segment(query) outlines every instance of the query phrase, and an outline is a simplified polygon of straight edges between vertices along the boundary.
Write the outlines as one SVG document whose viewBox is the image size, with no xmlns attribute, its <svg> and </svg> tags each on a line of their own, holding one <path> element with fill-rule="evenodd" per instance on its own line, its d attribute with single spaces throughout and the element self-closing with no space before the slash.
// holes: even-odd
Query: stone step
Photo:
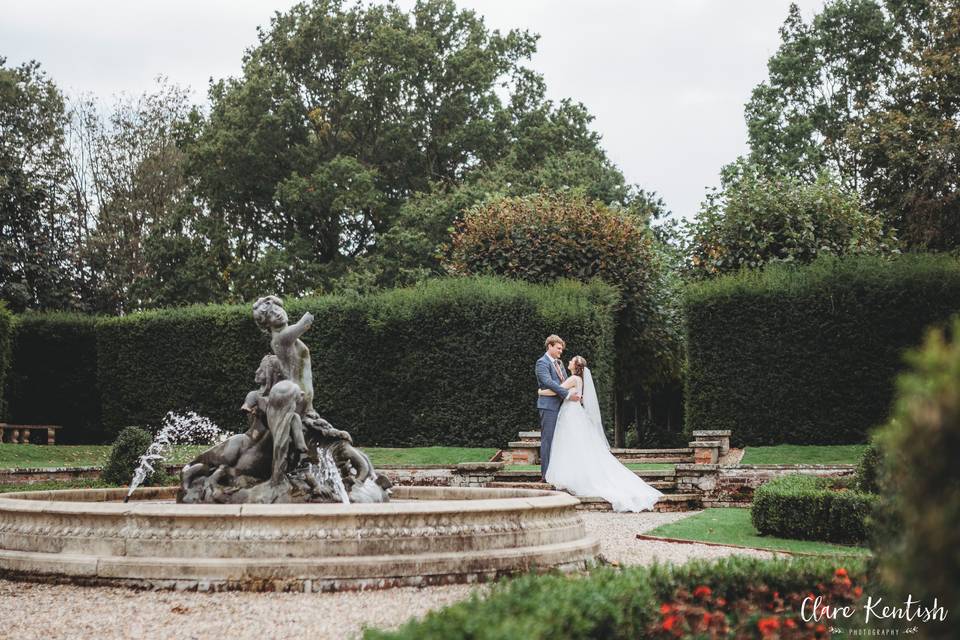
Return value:
<svg viewBox="0 0 960 640">
<path fill-rule="evenodd" d="M 552 484 L 538 481 L 495 481 L 486 484 L 485 486 L 491 488 L 506 488 L 525 489 L 548 490 L 555 490 Z M 676 483 L 673 481 L 650 481 L 648 484 L 666 494 L 669 494 L 676 491 Z"/>
<path fill-rule="evenodd" d="M 540 474 L 539 470 L 534 469 L 532 470 L 502 470 L 497 472 L 494 477 L 494 481 L 503 482 L 539 482 Z M 648 482 L 657 481 L 673 481 L 675 478 L 675 469 L 658 469 L 656 470 L 634 470 L 635 475 Z"/>
<path fill-rule="evenodd" d="M 673 449 L 638 449 L 610 448 L 611 453 L 621 461 L 636 462 L 669 463 L 693 463 L 693 448 Z M 508 448 L 514 450 L 535 449 L 539 450 L 540 440 L 509 441 Z"/>
<path fill-rule="evenodd" d="M 518 435 L 521 440 L 534 440 L 539 441 L 541 437 L 541 430 L 536 430 L 534 431 L 520 431 Z"/>
<path fill-rule="evenodd" d="M 654 507 L 654 512 L 673 512 L 699 510 L 703 508 L 701 495 L 693 493 L 685 493 L 681 494 L 665 494 L 658 501 Z M 612 505 L 604 499 L 599 497 L 581 497 L 577 509 L 584 511 L 612 511 Z"/>
</svg>

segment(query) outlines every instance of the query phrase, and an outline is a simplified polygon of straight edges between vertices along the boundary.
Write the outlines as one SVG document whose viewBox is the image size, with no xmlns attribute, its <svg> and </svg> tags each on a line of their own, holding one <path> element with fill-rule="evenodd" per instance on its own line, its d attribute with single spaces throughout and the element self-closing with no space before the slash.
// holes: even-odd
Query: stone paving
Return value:
<svg viewBox="0 0 960 640">
<path fill-rule="evenodd" d="M 457 585 L 423 588 L 402 588 L 379 591 L 331 593 L 218 593 L 133 591 L 129 589 L 14 582 L 0 579 L 0 611 L 5 612 L 0 623 L 0 637 L 21 640 L 48 640 L 64 638 L 199 639 L 222 637 L 263 640 L 286 637 L 335 638 L 359 638 L 364 626 L 395 627 L 410 619 L 487 590 L 488 585 Z M 694 514 L 690 513 L 582 513 L 589 530 L 601 540 L 601 552 L 607 560 L 626 565 L 659 562 L 681 562 L 693 558 L 714 558 L 735 554 L 770 557 L 770 553 L 691 544 L 677 544 L 636 540 L 635 535 Z"/>
</svg>

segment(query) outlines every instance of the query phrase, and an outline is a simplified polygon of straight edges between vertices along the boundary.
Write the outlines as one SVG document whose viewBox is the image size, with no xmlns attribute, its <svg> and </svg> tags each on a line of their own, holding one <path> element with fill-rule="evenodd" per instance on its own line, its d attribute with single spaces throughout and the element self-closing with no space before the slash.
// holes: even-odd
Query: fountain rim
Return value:
<svg viewBox="0 0 960 640">
<path fill-rule="evenodd" d="M 129 515 L 167 517 L 251 516 L 264 517 L 398 515 L 437 514 L 462 512 L 521 511 L 575 507 L 580 501 L 566 492 L 537 489 L 453 487 L 401 487 L 393 488 L 400 495 L 414 497 L 411 501 L 379 503 L 350 503 L 215 504 L 146 503 L 141 500 L 174 498 L 178 487 L 143 487 L 136 489 L 128 503 L 120 502 L 127 493 L 127 488 L 78 489 L 19 491 L 0 495 L 0 511 L 39 512 L 68 515 L 82 513 L 106 516 L 125 516 Z M 429 497 L 445 493 L 468 496 L 459 498 Z M 71 495 L 86 498 L 70 500 Z M 468 497 L 473 492 L 479 497 Z"/>
</svg>

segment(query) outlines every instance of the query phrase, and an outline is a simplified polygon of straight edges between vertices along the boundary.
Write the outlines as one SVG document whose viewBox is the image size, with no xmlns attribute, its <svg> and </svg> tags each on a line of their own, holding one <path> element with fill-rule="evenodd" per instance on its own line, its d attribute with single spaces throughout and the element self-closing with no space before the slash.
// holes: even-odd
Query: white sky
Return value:
<svg viewBox="0 0 960 640">
<path fill-rule="evenodd" d="M 743 109 L 752 88 L 766 77 L 766 61 L 779 45 L 778 29 L 786 16 L 790 0 L 457 0 L 459 6 L 476 10 L 492 29 L 523 28 L 542 35 L 531 66 L 544 75 L 551 99 L 569 97 L 584 103 L 595 118 L 594 127 L 603 137 L 603 146 L 630 182 L 658 192 L 673 212 L 689 218 L 697 211 L 706 187 L 717 184 L 720 167 L 747 151 Z M 138 93 L 149 88 L 160 73 L 193 89 L 196 102 L 205 102 L 208 79 L 240 74 L 243 50 L 256 43 L 256 26 L 268 26 L 271 15 L 296 3 L 290 0 L 4 0 L 0 25 L 0 53 L 11 65 L 35 58 L 67 93 L 92 93 L 105 99 L 120 92 Z M 824 0 L 796 0 L 807 19 L 822 6 Z M 400 7 L 411 8 L 414 0 L 399 0 Z"/>
</svg>

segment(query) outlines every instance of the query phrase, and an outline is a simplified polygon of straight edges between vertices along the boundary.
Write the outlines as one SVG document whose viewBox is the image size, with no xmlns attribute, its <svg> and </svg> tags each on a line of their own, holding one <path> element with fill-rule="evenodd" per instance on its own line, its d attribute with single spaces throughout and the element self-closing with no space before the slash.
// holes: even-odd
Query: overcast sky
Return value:
<svg viewBox="0 0 960 640">
<path fill-rule="evenodd" d="M 766 61 L 779 45 L 778 29 L 786 16 L 790 0 L 458 0 L 459 6 L 476 10 L 492 29 L 524 28 L 542 36 L 531 66 L 544 75 L 551 99 L 569 97 L 586 104 L 610 157 L 621 168 L 629 182 L 657 191 L 676 214 L 690 217 L 698 208 L 707 187 L 717 184 L 719 168 L 747 151 L 743 107 L 753 87 L 766 78 Z M 193 89 L 196 102 L 205 102 L 208 79 L 239 75 L 243 50 L 256 43 L 256 26 L 267 26 L 272 15 L 296 3 L 291 0 L 4 0 L 0 34 L 0 53 L 13 65 L 34 58 L 67 93 L 88 92 L 106 98 L 121 92 L 137 93 L 150 88 L 159 74 Z M 823 0 L 795 0 L 807 19 L 823 6 Z M 408 9 L 414 1 L 401 0 L 398 4 Z"/>
</svg>

